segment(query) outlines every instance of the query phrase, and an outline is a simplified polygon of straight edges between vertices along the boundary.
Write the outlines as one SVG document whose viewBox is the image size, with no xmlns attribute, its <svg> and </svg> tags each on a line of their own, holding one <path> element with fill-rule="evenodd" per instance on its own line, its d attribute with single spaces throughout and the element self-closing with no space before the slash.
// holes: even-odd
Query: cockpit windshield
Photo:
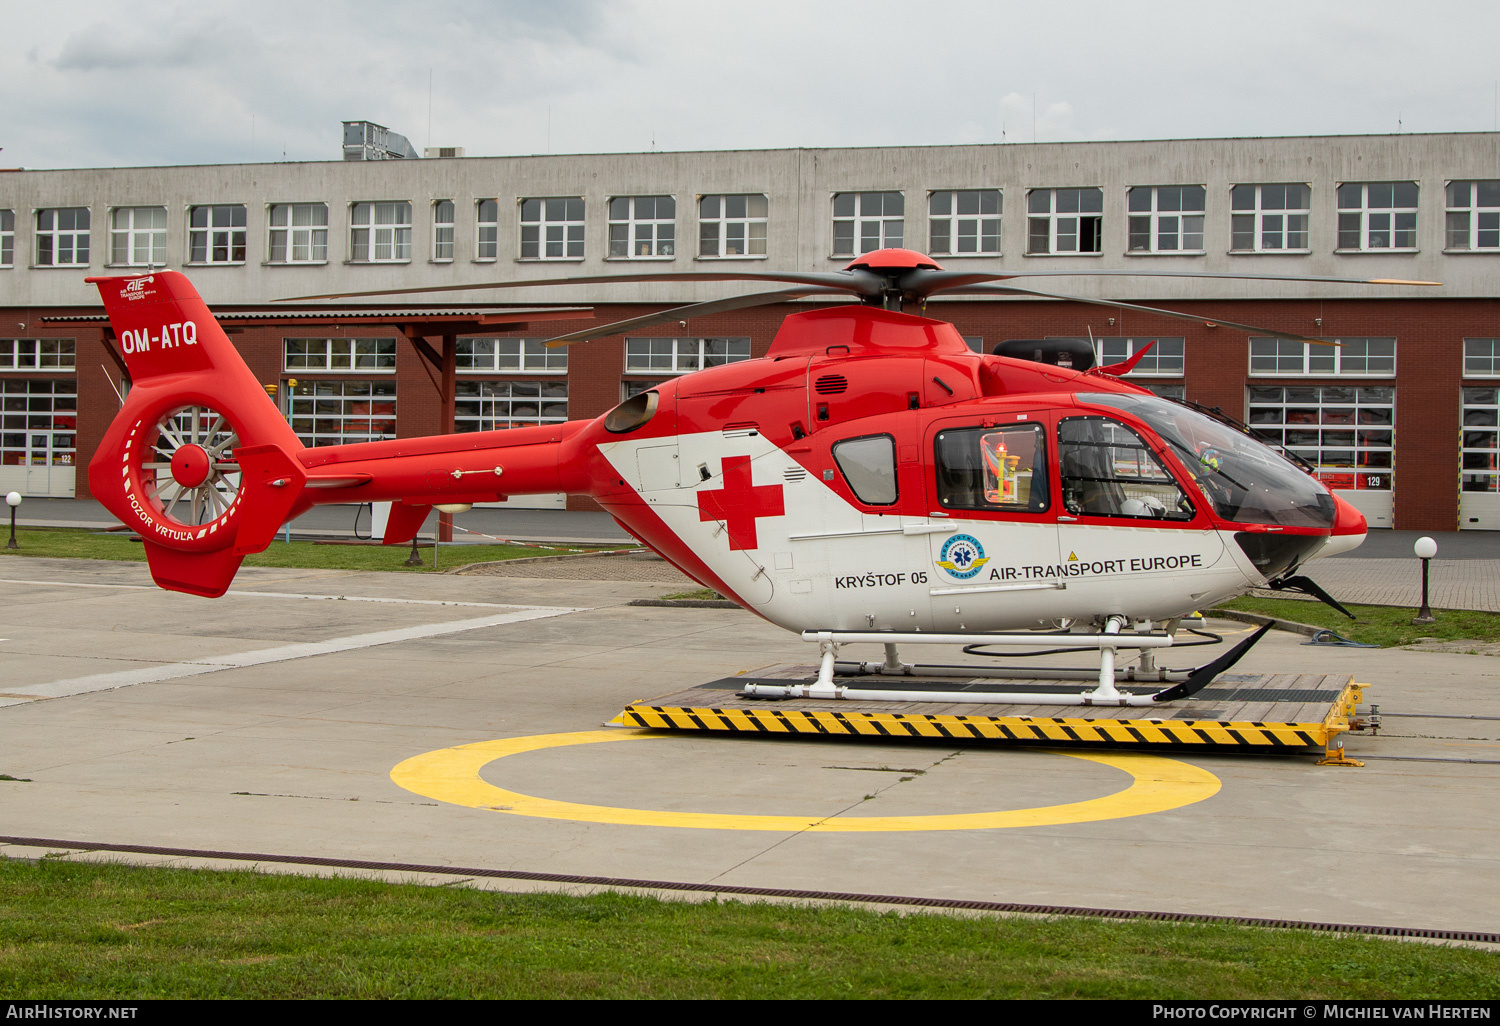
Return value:
<svg viewBox="0 0 1500 1026">
<path fill-rule="evenodd" d="M 1144 421 L 1158 435 L 1188 471 L 1222 518 L 1236 522 L 1331 529 L 1336 510 L 1330 492 L 1321 484 L 1261 442 L 1190 409 L 1154 396 L 1113 393 L 1078 394 L 1078 401 L 1120 409 Z"/>
</svg>

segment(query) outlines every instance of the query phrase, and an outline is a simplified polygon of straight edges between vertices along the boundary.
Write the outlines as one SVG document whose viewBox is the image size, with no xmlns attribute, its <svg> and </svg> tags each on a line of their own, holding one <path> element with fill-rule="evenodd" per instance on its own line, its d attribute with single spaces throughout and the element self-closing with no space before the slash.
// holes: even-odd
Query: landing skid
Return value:
<svg viewBox="0 0 1500 1026">
<path fill-rule="evenodd" d="M 898 657 L 899 644 L 952 644 L 1034 648 L 1040 639 L 1034 633 L 960 634 L 827 631 L 804 631 L 803 640 L 818 642 L 821 651 L 817 681 L 810 684 L 773 685 L 759 682 L 748 683 L 742 693 L 749 697 L 834 699 L 856 701 L 1147 707 L 1191 697 L 1234 664 L 1267 632 L 1268 624 L 1207 665 L 1187 670 L 1156 669 L 1152 650 L 1172 645 L 1171 634 L 1150 630 L 1122 633 L 1125 617 L 1110 616 L 1100 634 L 1046 635 L 1045 642 L 1049 647 L 1100 651 L 1098 672 L 1059 670 L 1027 673 L 1030 678 L 1094 680 L 1098 682 L 1094 690 L 1072 694 L 1013 692 L 1008 693 L 907 691 L 857 688 L 833 682 L 835 675 L 882 675 L 940 674 L 960 670 L 973 676 L 1005 676 L 1003 672 L 963 667 L 905 664 Z M 884 663 L 840 663 L 836 657 L 842 644 L 877 643 L 885 645 L 886 657 Z M 1143 667 L 1117 674 L 1115 663 L 1117 649 L 1141 649 Z M 1119 676 L 1133 682 L 1167 683 L 1171 686 L 1145 695 L 1119 691 L 1115 684 Z"/>
</svg>

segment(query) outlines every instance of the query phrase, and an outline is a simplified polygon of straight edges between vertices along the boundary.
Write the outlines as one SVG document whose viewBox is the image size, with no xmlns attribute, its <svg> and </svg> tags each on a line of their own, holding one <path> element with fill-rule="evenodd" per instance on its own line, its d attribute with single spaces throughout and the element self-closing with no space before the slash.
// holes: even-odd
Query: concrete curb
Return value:
<svg viewBox="0 0 1500 1026">
<path fill-rule="evenodd" d="M 471 563 L 443 570 L 443 574 L 459 574 L 466 570 L 476 567 L 501 564 L 510 565 L 571 560 L 628 554 L 648 551 L 640 548 L 622 548 L 566 554 L 519 558 L 508 560 L 494 560 Z M 431 547 L 429 542 L 426 547 Z"/>
<path fill-rule="evenodd" d="M 1210 609 L 1205 615 L 1257 625 L 1271 624 L 1274 629 L 1310 636 L 1327 629 L 1315 626 L 1254 613 L 1225 609 Z"/>
<path fill-rule="evenodd" d="M 634 606 L 727 609 L 741 609 L 736 603 L 728 600 L 676 599 L 635 599 L 626 604 Z"/>
</svg>

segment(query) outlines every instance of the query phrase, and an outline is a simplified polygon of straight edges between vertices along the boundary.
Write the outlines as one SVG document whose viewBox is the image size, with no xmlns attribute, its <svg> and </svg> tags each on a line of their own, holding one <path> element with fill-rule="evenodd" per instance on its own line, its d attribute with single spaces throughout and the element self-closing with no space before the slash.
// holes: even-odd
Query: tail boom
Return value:
<svg viewBox="0 0 1500 1026">
<path fill-rule="evenodd" d="M 393 501 L 396 505 L 384 539 L 389 544 L 410 541 L 433 506 L 499 500 L 511 495 L 577 490 L 570 441 L 587 422 L 305 449 L 186 277 L 175 271 L 132 277 L 87 279 L 98 287 L 131 378 L 131 390 L 89 466 L 89 484 L 94 497 L 141 536 L 154 579 L 165 588 L 211 597 L 224 593 L 245 555 L 265 549 L 283 523 L 320 504 Z"/>
</svg>

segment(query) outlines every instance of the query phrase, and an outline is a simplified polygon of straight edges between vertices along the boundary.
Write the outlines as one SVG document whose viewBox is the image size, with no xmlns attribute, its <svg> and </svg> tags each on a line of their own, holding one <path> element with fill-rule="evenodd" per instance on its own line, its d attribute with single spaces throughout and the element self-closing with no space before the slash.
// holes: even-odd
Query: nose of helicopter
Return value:
<svg viewBox="0 0 1500 1026">
<path fill-rule="evenodd" d="M 1313 558 L 1330 556 L 1353 550 L 1364 542 L 1367 532 L 1367 522 L 1363 514 L 1351 504 L 1334 494 L 1335 518 L 1332 533 L 1321 549 L 1315 553 Z"/>
</svg>

